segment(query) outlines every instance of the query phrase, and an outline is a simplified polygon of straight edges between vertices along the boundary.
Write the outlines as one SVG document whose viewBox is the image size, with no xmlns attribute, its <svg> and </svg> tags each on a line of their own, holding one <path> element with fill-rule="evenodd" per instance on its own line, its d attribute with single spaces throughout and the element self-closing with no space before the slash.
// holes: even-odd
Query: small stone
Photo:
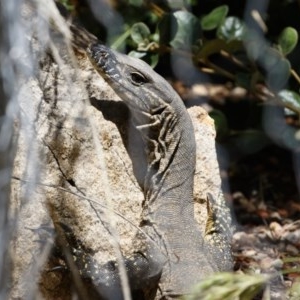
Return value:
<svg viewBox="0 0 300 300">
<path fill-rule="evenodd" d="M 271 232 L 271 236 L 270 237 L 274 240 L 278 240 L 282 237 L 283 233 L 283 229 L 281 225 L 279 223 L 275 222 L 271 222 L 271 224 L 269 226 Z"/>
<path fill-rule="evenodd" d="M 300 239 L 299 234 L 295 233 L 297 232 L 292 232 L 288 231 L 284 233 L 282 237 L 282 240 L 286 241 L 290 243 L 294 244 L 298 243 Z"/>
<path fill-rule="evenodd" d="M 251 250 L 245 250 L 243 254 L 248 257 L 252 257 L 256 255 L 258 253 L 254 250 L 250 249 Z"/>
<path fill-rule="evenodd" d="M 293 245 L 289 244 L 286 246 L 286 250 L 289 254 L 293 255 L 297 255 L 299 254 L 299 250 Z"/>
<path fill-rule="evenodd" d="M 275 219 L 279 221 L 283 219 L 282 218 L 278 212 L 273 212 L 270 214 L 270 218 Z"/>
</svg>

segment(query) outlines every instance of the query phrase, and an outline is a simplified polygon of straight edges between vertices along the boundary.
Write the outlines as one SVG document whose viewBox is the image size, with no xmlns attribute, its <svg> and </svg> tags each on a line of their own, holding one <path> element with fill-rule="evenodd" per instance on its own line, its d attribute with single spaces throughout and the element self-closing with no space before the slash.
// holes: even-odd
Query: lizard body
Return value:
<svg viewBox="0 0 300 300">
<path fill-rule="evenodd" d="M 88 55 L 94 67 L 126 104 L 130 110 L 133 123 L 140 133 L 144 144 L 146 167 L 144 176 L 137 179 L 144 193 L 144 201 L 140 227 L 154 242 L 137 233 L 136 239 L 144 240 L 143 246 L 130 257 L 125 259 L 125 266 L 128 272 L 131 289 L 141 289 L 154 283 L 158 283 L 158 290 L 156 298 L 161 299 L 175 298 L 190 292 L 191 286 L 202 280 L 206 276 L 217 271 L 227 270 L 232 267 L 231 252 L 224 227 L 215 226 L 216 213 L 219 211 L 214 209 L 214 198 L 209 198 L 208 208 L 209 216 L 206 228 L 206 234 L 208 238 L 203 239 L 194 217 L 193 188 L 193 180 L 195 168 L 196 148 L 194 133 L 192 122 L 182 101 L 170 85 L 144 62 L 116 52 L 101 44 L 92 44 L 88 50 Z M 79 242 L 73 240 L 69 232 L 68 238 L 78 265 L 82 265 L 80 271 L 83 277 L 90 277 L 102 297 L 109 299 L 109 294 L 114 295 L 114 299 L 121 299 L 120 286 L 117 267 L 111 265 L 99 266 L 95 260 L 83 251 L 75 250 L 81 247 Z M 217 250 L 213 252 L 214 242 L 217 238 Z"/>
</svg>

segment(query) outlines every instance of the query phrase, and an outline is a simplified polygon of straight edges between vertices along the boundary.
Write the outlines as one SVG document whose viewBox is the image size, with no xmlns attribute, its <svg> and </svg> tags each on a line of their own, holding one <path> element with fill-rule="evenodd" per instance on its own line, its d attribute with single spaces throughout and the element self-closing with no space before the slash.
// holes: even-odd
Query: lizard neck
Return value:
<svg viewBox="0 0 300 300">
<path fill-rule="evenodd" d="M 196 151 L 196 146 L 192 122 L 183 104 L 179 113 L 165 111 L 162 115 L 160 120 L 147 126 L 149 131 L 155 130 L 147 133 L 148 166 L 144 183 L 145 198 L 143 208 L 141 227 L 158 243 L 162 253 L 168 257 L 168 261 L 163 270 L 159 286 L 163 294 L 171 290 L 179 294 L 186 294 L 191 286 L 203 278 L 199 269 L 205 267 L 203 274 L 210 274 L 213 270 L 202 251 L 203 243 L 200 231 L 194 217 L 193 188 Z M 147 129 L 143 126 L 143 130 Z"/>
<path fill-rule="evenodd" d="M 166 215 L 168 212 L 173 215 L 177 215 L 177 212 L 193 218 L 193 182 L 196 152 L 196 147 L 192 122 L 184 106 L 179 115 L 167 109 L 153 120 L 148 126 L 136 126 L 146 138 L 145 140 L 147 152 L 146 154 L 148 166 L 143 186 L 145 197 L 143 222 L 158 223 L 162 226 L 166 219 Z M 170 224 L 170 219 L 167 224 Z"/>
</svg>

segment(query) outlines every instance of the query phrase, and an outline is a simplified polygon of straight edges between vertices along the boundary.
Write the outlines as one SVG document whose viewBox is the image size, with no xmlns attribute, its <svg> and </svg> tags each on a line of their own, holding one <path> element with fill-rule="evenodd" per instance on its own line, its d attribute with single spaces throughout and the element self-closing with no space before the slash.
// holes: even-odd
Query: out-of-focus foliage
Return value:
<svg viewBox="0 0 300 300">
<path fill-rule="evenodd" d="M 212 30 L 218 28 L 224 20 L 228 13 L 229 9 L 227 5 L 223 5 L 218 7 L 213 10 L 208 14 L 202 18 L 201 23 L 203 30 Z"/>
<path fill-rule="evenodd" d="M 246 300 L 253 299 L 256 294 L 260 291 L 267 280 L 267 277 L 260 275 L 235 274 L 229 273 L 219 273 L 204 280 L 195 287 L 191 295 L 183 297 L 183 300 L 196 300 L 200 299 L 205 300 Z"/>
<path fill-rule="evenodd" d="M 293 51 L 297 44 L 298 40 L 298 33 L 294 28 L 290 27 L 285 27 L 287 28 L 284 28 L 279 37 L 278 42 L 280 49 L 283 55 L 286 55 Z"/>
<path fill-rule="evenodd" d="M 114 37 L 110 46 L 117 50 L 126 50 L 129 55 L 145 60 L 153 67 L 162 64 L 166 64 L 166 59 L 172 52 L 179 56 L 191 58 L 195 67 L 199 72 L 207 73 L 212 82 L 216 79 L 232 86 L 245 88 L 247 99 L 252 99 L 253 105 L 265 107 L 282 107 L 283 112 L 282 117 L 284 123 L 286 117 L 294 118 L 293 124 L 287 122 L 285 132 L 293 132 L 300 127 L 299 91 L 300 79 L 298 75 L 300 68 L 300 62 L 295 54 L 298 43 L 298 32 L 293 26 L 299 23 L 300 9 L 296 1 L 285 1 L 275 0 L 271 2 L 265 11 L 254 7 L 247 11 L 245 5 L 237 5 L 232 1 L 199 1 L 187 0 L 165 1 L 130 0 L 116 1 L 110 0 L 111 6 L 121 15 L 124 22 L 122 34 Z M 241 130 L 236 128 L 232 129 L 230 123 L 227 127 L 219 126 L 221 111 L 211 113 L 211 117 L 215 118 L 219 141 L 230 146 L 237 144 L 245 145 L 249 148 L 246 152 L 257 151 L 270 142 L 265 128 L 271 128 L 262 124 L 270 121 L 262 121 L 262 115 L 256 116 L 257 122 Z M 280 139 L 280 144 L 293 149 L 299 148 L 300 142 L 293 134 L 289 134 Z M 285 10 L 292 16 L 286 15 L 278 24 L 278 18 Z M 59 0 L 69 6 L 79 1 L 65 0 Z M 223 114 L 223 119 L 229 118 Z M 263 110 L 258 108 L 261 114 Z"/>
<path fill-rule="evenodd" d="M 289 293 L 289 299 L 292 300 L 296 300 L 300 298 L 300 280 L 296 280 L 293 285 Z"/>
<path fill-rule="evenodd" d="M 69 11 L 73 11 L 75 8 L 75 7 L 72 3 L 72 1 L 68 0 L 60 0 L 57 2 L 61 4 Z"/>
</svg>

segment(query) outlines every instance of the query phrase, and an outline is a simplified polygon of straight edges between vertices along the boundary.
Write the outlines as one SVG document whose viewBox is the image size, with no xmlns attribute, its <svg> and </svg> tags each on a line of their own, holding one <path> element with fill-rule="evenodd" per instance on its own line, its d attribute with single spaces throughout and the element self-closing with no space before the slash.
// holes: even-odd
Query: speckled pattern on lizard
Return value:
<svg viewBox="0 0 300 300">
<path fill-rule="evenodd" d="M 103 77 L 129 108 L 134 126 L 138 129 L 144 143 L 146 170 L 144 178 L 137 178 L 144 193 L 143 209 L 140 227 L 145 234 L 137 234 L 136 239 L 142 241 L 141 246 L 132 256 L 124 258 L 125 267 L 127 272 L 131 290 L 142 290 L 154 286 L 156 290 L 154 294 L 156 299 L 172 299 L 189 293 L 192 286 L 214 272 L 232 270 L 232 261 L 230 241 L 231 237 L 231 221 L 229 211 L 224 201 L 217 201 L 209 193 L 207 202 L 208 216 L 205 233 L 203 237 L 194 218 L 193 187 L 193 180 L 195 169 L 196 146 L 192 122 L 182 101 L 167 81 L 155 72 L 143 61 L 116 52 L 105 46 L 95 42 L 87 49 L 88 57 L 99 74 Z M 82 277 L 90 280 L 97 291 L 101 299 L 123 299 L 117 263 L 112 261 L 103 265 L 99 265 L 69 230 L 65 229 L 66 237 L 76 264 Z"/>
</svg>

